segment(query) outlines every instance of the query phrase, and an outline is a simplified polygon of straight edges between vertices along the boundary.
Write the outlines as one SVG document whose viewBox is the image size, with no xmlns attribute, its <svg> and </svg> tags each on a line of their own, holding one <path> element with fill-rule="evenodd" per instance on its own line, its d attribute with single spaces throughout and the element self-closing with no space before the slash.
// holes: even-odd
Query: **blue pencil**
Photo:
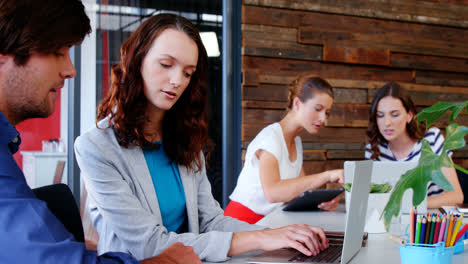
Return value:
<svg viewBox="0 0 468 264">
<path fill-rule="evenodd" d="M 423 218 L 421 226 L 420 243 L 423 244 L 424 244 L 425 239 L 426 227 L 426 221 L 427 221 L 425 216 L 423 216 Z"/>
</svg>

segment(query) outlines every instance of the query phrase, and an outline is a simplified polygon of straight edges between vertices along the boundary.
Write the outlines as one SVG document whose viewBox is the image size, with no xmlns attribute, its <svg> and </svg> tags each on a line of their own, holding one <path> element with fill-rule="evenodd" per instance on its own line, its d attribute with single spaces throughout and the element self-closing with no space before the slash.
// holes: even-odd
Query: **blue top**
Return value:
<svg viewBox="0 0 468 264">
<path fill-rule="evenodd" d="M 163 224 L 169 232 L 173 232 L 182 233 L 185 226 L 184 222 L 186 219 L 186 204 L 185 195 L 177 164 L 169 159 L 162 146 L 162 142 L 153 142 L 153 148 L 144 148 L 143 151 L 146 161 L 153 183 L 158 200 Z"/>
<path fill-rule="evenodd" d="M 118 263 L 135 264 L 139 263 L 136 259 L 125 253 L 109 253 L 99 256 L 93 251 L 86 250 L 85 244 L 75 241 L 73 235 L 68 232 L 63 225 L 48 209 L 45 203 L 37 198 L 27 184 L 23 174 L 13 158 L 13 154 L 18 150 L 21 140 L 18 132 L 0 111 L 0 249 L 0 263 L 6 263 L 53 264 L 57 263 L 84 264 L 105 264 Z"/>
</svg>

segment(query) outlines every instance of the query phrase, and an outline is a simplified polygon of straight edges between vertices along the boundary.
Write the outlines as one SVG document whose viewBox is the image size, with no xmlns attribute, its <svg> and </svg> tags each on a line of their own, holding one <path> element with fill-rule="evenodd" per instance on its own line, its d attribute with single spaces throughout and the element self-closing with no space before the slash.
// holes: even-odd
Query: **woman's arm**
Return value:
<svg viewBox="0 0 468 264">
<path fill-rule="evenodd" d="M 343 177 L 343 170 L 332 170 L 306 176 L 302 167 L 300 177 L 289 179 L 281 179 L 280 175 L 278 162 L 274 155 L 265 150 L 259 150 L 256 154 L 259 160 L 260 179 L 265 196 L 270 203 L 283 202 L 287 202 L 297 197 L 306 190 L 316 189 L 330 181 L 336 182 L 337 181 L 342 182 Z"/>
<path fill-rule="evenodd" d="M 428 208 L 439 208 L 442 206 L 452 206 L 463 202 L 464 196 L 454 167 L 450 168 L 442 167 L 442 171 L 445 176 L 452 185 L 453 187 L 453 191 L 445 191 L 439 195 L 435 196 L 428 197 L 427 204 Z"/>
<path fill-rule="evenodd" d="M 273 250 L 283 248 L 294 248 L 302 252 L 307 255 L 316 255 L 319 251 L 328 247 L 328 242 L 322 229 L 306 225 L 292 225 L 276 229 L 269 229 L 256 225 L 251 225 L 233 218 L 223 216 L 223 212 L 219 205 L 214 199 L 211 193 L 210 185 L 203 166 L 201 171 L 196 176 L 198 183 L 198 208 L 200 223 L 200 232 L 220 233 L 215 231 L 233 232 L 231 240 L 227 240 L 222 237 L 213 237 L 206 248 L 213 248 L 220 254 L 224 254 L 228 256 L 233 256 L 254 250 Z M 230 243 L 225 246 L 226 242 Z"/>
<path fill-rule="evenodd" d="M 88 193 L 88 197 L 93 205 L 92 213 L 97 215 L 93 220 L 100 237 L 101 242 L 105 251 L 114 251 L 123 250 L 130 253 L 137 259 L 145 259 L 159 254 L 175 242 L 181 242 L 185 245 L 192 246 L 196 254 L 202 259 L 214 262 L 226 260 L 232 236 L 230 232 L 185 233 L 179 234 L 167 231 L 162 222 L 159 212 L 153 210 L 146 200 L 151 195 L 142 189 L 141 178 L 137 181 L 137 177 L 144 177 L 143 172 L 129 175 L 135 166 L 142 167 L 146 165 L 130 164 L 127 159 L 136 153 L 129 149 L 121 148 L 110 136 L 100 134 L 84 135 L 78 138 L 75 144 L 76 155 Z M 142 152 L 140 157 L 144 160 Z"/>
<path fill-rule="evenodd" d="M 280 228 L 263 230 L 234 233 L 231 242 L 231 246 L 228 255 L 233 256 L 245 253 L 254 250 L 262 250 L 267 251 L 285 248 L 293 248 L 308 256 L 313 255 L 317 255 L 320 251 L 325 249 L 329 246 L 323 229 L 303 224 L 298 225 L 291 225 Z"/>
</svg>

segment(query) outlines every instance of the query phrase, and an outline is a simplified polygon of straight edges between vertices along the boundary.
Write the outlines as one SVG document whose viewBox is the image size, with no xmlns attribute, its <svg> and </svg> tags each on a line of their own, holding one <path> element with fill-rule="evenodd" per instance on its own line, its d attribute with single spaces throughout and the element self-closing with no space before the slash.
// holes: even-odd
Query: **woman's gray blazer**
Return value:
<svg viewBox="0 0 468 264">
<path fill-rule="evenodd" d="M 210 184 L 206 176 L 204 163 L 200 172 L 196 173 L 183 166 L 179 166 L 180 177 L 184 188 L 186 201 L 189 233 L 178 234 L 167 230 L 163 225 L 157 198 L 149 171 L 141 147 L 124 148 L 119 145 L 112 129 L 108 128 L 108 118 L 98 122 L 98 126 L 105 129 L 93 128 L 78 137 L 75 143 L 75 153 L 88 193 L 87 209 L 90 214 L 94 227 L 99 234 L 98 253 L 101 254 L 110 251 L 117 251 L 130 253 L 139 260 L 151 257 L 158 254 L 172 244 L 176 242 L 181 242 L 186 245 L 192 246 L 201 259 L 217 262 L 226 260 L 230 246 L 233 232 L 256 230 L 263 229 L 263 227 L 248 224 L 223 215 L 223 211 L 212 195 Z"/>
</svg>

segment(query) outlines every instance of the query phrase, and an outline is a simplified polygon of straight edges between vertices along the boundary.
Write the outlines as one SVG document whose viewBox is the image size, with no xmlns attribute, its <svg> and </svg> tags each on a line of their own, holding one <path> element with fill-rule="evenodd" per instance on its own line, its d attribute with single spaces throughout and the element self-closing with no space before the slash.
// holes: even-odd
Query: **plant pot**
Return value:
<svg viewBox="0 0 468 264">
<path fill-rule="evenodd" d="M 391 193 L 369 193 L 367 212 L 366 213 L 366 222 L 365 226 L 364 231 L 370 233 L 385 233 L 386 231 L 384 223 L 383 218 L 381 219 L 380 217 L 390 197 Z M 348 202 L 350 198 L 350 193 L 346 191 L 345 196 L 346 211 L 350 210 L 349 209 L 349 204 Z"/>
</svg>

